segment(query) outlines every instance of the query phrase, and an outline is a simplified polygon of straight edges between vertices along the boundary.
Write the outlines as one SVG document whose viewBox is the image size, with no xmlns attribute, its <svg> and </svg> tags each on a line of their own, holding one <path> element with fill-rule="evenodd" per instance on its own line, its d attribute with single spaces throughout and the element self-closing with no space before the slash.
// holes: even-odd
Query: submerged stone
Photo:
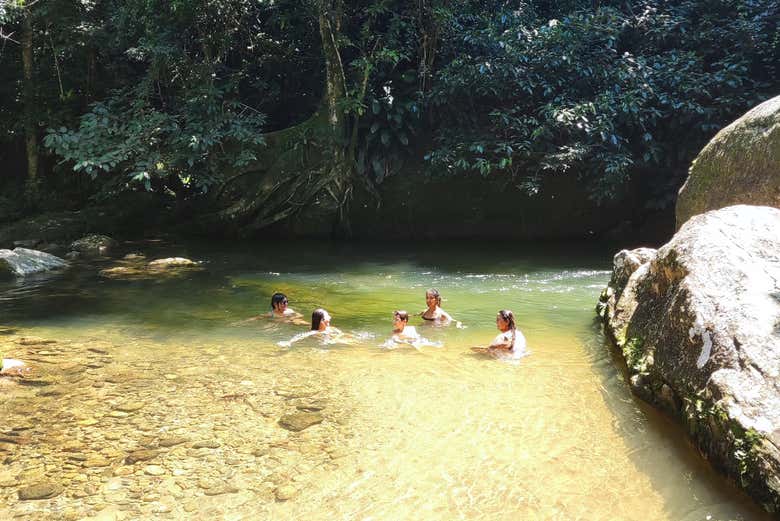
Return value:
<svg viewBox="0 0 780 521">
<path fill-rule="evenodd" d="M 294 486 L 290 485 L 279 486 L 275 491 L 275 496 L 278 501 L 287 501 L 293 499 L 297 495 L 298 491 Z"/>
<path fill-rule="evenodd" d="M 64 490 L 62 486 L 52 483 L 37 483 L 19 489 L 18 496 L 20 500 L 34 500 L 49 499 L 57 496 Z"/>
<path fill-rule="evenodd" d="M 115 406 L 115 410 L 123 412 L 132 412 L 137 411 L 144 407 L 145 404 L 142 402 L 126 402 Z"/>
<path fill-rule="evenodd" d="M 204 448 L 215 449 L 220 447 L 220 443 L 219 443 L 215 441 L 201 441 L 193 444 L 193 448 L 196 449 Z"/>
<path fill-rule="evenodd" d="M 225 494 L 230 494 L 239 492 L 239 490 L 236 486 L 222 483 L 208 488 L 203 489 L 203 493 L 208 496 L 213 496 Z"/>
<path fill-rule="evenodd" d="M 189 440 L 183 437 L 174 437 L 168 438 L 160 439 L 158 443 L 160 447 L 164 447 L 166 448 L 175 446 L 180 444 L 187 443 Z"/>
<path fill-rule="evenodd" d="M 302 412 L 298 413 L 288 414 L 281 417 L 278 423 L 282 427 L 288 430 L 297 432 L 322 422 L 324 418 L 321 414 L 314 412 Z"/>
<path fill-rule="evenodd" d="M 149 465 L 144 468 L 144 473 L 148 475 L 155 476 L 160 476 L 166 473 L 165 469 L 157 465 Z"/>
<path fill-rule="evenodd" d="M 160 451 L 148 449 L 143 449 L 141 450 L 137 450 L 129 453 L 125 460 L 126 464 L 133 464 L 140 461 L 145 461 L 150 460 L 158 456 L 159 452 Z"/>
</svg>

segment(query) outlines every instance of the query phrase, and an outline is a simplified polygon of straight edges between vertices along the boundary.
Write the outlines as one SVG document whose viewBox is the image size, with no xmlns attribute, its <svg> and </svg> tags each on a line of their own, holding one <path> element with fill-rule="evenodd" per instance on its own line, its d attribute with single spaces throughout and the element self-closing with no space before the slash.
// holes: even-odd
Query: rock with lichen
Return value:
<svg viewBox="0 0 780 521">
<path fill-rule="evenodd" d="M 692 216 L 708 211 L 738 204 L 763 205 L 780 208 L 780 95 L 757 106 L 718 133 L 704 148 L 692 163 L 687 181 L 680 190 L 676 205 L 676 220 L 678 229 Z"/>
<path fill-rule="evenodd" d="M 680 419 L 702 451 L 713 463 L 741 485 L 770 512 L 780 512 L 780 209 L 738 205 L 693 216 L 670 241 L 639 266 L 632 266 L 626 278 L 626 255 L 617 255 L 612 283 L 602 295 L 599 307 L 607 332 L 621 349 L 630 373 L 630 387 L 638 395 Z"/>
</svg>

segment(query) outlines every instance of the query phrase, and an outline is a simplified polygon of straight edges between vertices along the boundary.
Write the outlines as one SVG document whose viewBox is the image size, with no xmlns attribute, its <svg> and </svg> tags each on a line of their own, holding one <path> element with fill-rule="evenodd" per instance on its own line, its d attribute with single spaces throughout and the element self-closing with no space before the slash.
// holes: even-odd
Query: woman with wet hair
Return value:
<svg viewBox="0 0 780 521">
<path fill-rule="evenodd" d="M 526 355 L 526 341 L 524 335 L 516 328 L 515 319 L 512 311 L 508 310 L 501 310 L 497 313 L 496 320 L 496 326 L 500 332 L 494 339 L 489 346 L 472 348 L 474 351 L 486 353 L 497 358 L 503 358 L 516 359 Z"/>
<path fill-rule="evenodd" d="M 318 308 L 312 312 L 310 330 L 304 333 L 298 334 L 288 341 L 282 341 L 277 344 L 283 347 L 288 347 L 294 343 L 305 338 L 316 336 L 322 336 L 323 342 L 329 344 L 336 343 L 345 344 L 350 343 L 354 340 L 351 335 L 345 334 L 337 328 L 330 326 L 331 318 L 330 314 L 324 308 Z"/>
<path fill-rule="evenodd" d="M 393 312 L 393 341 L 399 343 L 409 343 L 418 341 L 420 337 L 414 326 L 408 326 L 409 316 L 408 312 L 402 310 L 398 310 Z"/>
<path fill-rule="evenodd" d="M 427 309 L 420 313 L 420 315 L 426 323 L 437 325 L 446 325 L 452 322 L 453 318 L 445 311 L 440 307 L 441 303 L 441 295 L 437 289 L 431 287 L 425 294 Z"/>
<path fill-rule="evenodd" d="M 334 328 L 330 328 L 330 324 L 331 318 L 328 312 L 322 308 L 319 308 L 313 311 L 311 319 L 311 331 L 324 332 L 328 332 L 331 330 L 339 331 Z"/>
</svg>

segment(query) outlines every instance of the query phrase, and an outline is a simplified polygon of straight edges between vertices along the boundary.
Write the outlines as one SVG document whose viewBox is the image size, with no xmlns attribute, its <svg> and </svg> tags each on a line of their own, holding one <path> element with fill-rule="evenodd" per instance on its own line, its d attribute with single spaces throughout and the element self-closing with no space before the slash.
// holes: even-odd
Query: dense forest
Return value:
<svg viewBox="0 0 780 521">
<path fill-rule="evenodd" d="M 575 200 L 581 213 L 612 215 L 599 221 L 604 230 L 623 219 L 616 215 L 629 207 L 634 220 L 672 214 L 675 197 L 693 157 L 718 130 L 751 107 L 780 91 L 780 6 L 775 0 L 591 1 L 395 0 L 2 0 L 0 14 L 0 223 L 36 214 L 98 206 L 120 210 L 134 197 L 196 231 L 250 236 L 269 230 L 321 230 L 340 235 L 368 235 L 376 223 L 441 219 L 445 225 L 495 226 L 524 210 L 538 214 L 537 228 L 526 222 L 525 236 L 583 235 L 578 227 L 544 230 L 546 214 L 571 222 L 584 219 L 571 208 Z"/>
</svg>

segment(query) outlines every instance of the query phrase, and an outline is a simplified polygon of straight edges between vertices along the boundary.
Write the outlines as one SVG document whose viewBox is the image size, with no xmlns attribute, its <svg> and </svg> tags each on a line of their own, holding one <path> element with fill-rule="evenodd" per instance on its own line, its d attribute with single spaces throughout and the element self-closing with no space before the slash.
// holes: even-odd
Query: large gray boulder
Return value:
<svg viewBox="0 0 780 521">
<path fill-rule="evenodd" d="M 0 249 L 0 276 L 24 276 L 45 271 L 62 268 L 67 266 L 67 262 L 60 258 L 50 254 L 35 250 L 23 248 L 15 248 L 14 250 Z"/>
<path fill-rule="evenodd" d="M 648 251 L 618 253 L 611 283 L 602 295 L 598 308 L 607 332 L 621 349 L 629 371 L 631 388 L 636 394 L 680 419 L 702 452 L 719 468 L 729 475 L 770 512 L 780 512 L 780 210 L 771 207 L 733 206 L 692 217 L 667 244 L 651 255 Z M 625 262 L 628 257 L 650 259 L 639 265 Z"/>
<path fill-rule="evenodd" d="M 690 167 L 688 179 L 679 192 L 676 207 L 676 225 L 678 230 L 691 216 L 711 210 L 738 204 L 763 205 L 780 208 L 780 95 L 757 106 L 718 133 L 701 151 Z"/>
</svg>

